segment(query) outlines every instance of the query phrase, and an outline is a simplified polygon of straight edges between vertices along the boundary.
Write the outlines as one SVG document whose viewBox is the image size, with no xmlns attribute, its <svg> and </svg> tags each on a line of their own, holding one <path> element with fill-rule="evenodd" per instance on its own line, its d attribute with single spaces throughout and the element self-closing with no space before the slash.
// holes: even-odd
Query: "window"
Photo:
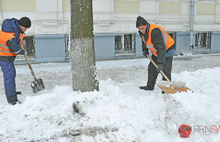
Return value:
<svg viewBox="0 0 220 142">
<path fill-rule="evenodd" d="M 173 33 L 167 33 L 173 38 L 174 42 L 175 50 L 176 48 L 176 43 L 175 45 L 176 39 L 176 33 L 175 32 Z"/>
<path fill-rule="evenodd" d="M 115 55 L 120 55 L 135 54 L 134 38 L 134 34 L 117 34 L 115 37 Z"/>
<path fill-rule="evenodd" d="M 65 35 L 65 57 L 68 58 L 69 58 L 69 54 L 68 50 L 69 44 L 69 35 Z"/>
<path fill-rule="evenodd" d="M 210 50 L 211 40 L 211 34 L 207 32 L 202 33 L 201 31 L 200 33 L 198 33 L 196 34 L 195 45 L 195 50 Z"/>
<path fill-rule="evenodd" d="M 22 42 L 23 46 L 26 51 L 26 53 L 29 59 L 35 59 L 35 50 L 34 41 L 34 37 L 32 36 L 28 36 L 24 37 Z M 21 59 L 23 60 L 26 58 L 22 55 L 18 55 L 16 58 L 16 60 L 19 59 L 17 60 Z"/>
</svg>

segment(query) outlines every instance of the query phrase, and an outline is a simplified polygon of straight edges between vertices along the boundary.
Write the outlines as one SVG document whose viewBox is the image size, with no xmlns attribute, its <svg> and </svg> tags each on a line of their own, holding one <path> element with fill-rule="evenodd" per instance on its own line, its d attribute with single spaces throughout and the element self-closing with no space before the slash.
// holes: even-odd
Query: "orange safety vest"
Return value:
<svg viewBox="0 0 220 142">
<path fill-rule="evenodd" d="M 164 29 L 156 25 L 152 24 L 150 24 L 148 35 L 148 39 L 146 42 L 143 35 L 142 34 L 142 39 L 143 41 L 146 45 L 149 50 L 156 56 L 157 56 L 157 51 L 154 47 L 154 46 L 151 41 L 151 33 L 154 28 L 159 28 L 161 30 L 164 42 L 166 46 L 166 50 L 174 44 L 174 41 Z"/>
<path fill-rule="evenodd" d="M 11 33 L 0 31 L 0 56 L 14 56 L 18 55 L 14 53 L 10 51 L 10 50 L 6 43 L 9 39 L 13 38 L 17 38 L 14 36 L 14 33 Z M 21 38 L 19 45 L 21 45 L 23 39 L 23 35 L 24 34 L 20 33 L 20 40 Z"/>
</svg>

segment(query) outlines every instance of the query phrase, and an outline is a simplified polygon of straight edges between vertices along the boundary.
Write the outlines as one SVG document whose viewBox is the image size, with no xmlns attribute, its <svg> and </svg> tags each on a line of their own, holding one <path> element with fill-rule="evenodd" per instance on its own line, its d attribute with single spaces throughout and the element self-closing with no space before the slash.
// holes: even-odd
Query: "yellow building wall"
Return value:
<svg viewBox="0 0 220 142">
<path fill-rule="evenodd" d="M 216 6 L 215 5 L 207 4 L 197 4 L 197 14 L 200 15 L 215 15 L 216 13 Z"/>
<path fill-rule="evenodd" d="M 180 14 L 181 12 L 181 4 L 179 3 L 163 2 L 159 2 L 159 14 Z"/>
<path fill-rule="evenodd" d="M 62 8 L 63 12 L 70 12 L 70 4 L 69 0 L 62 0 Z"/>
<path fill-rule="evenodd" d="M 139 1 L 124 1 L 114 0 L 114 12 L 117 13 L 139 13 Z"/>
<path fill-rule="evenodd" d="M 1 11 L 4 12 L 36 12 L 36 4 L 35 0 L 0 0 Z"/>
</svg>

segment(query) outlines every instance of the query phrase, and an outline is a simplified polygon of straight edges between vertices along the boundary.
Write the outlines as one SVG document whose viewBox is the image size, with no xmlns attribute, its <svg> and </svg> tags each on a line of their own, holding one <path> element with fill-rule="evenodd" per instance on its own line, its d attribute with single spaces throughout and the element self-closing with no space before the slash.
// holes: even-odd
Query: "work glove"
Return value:
<svg viewBox="0 0 220 142">
<path fill-rule="evenodd" d="M 149 54 L 148 48 L 147 50 L 146 48 L 143 52 L 143 55 L 147 58 L 146 54 L 150 55 Z"/>
<path fill-rule="evenodd" d="M 163 72 L 163 64 L 158 64 L 158 68 L 156 68 L 156 69 L 159 74 L 161 69 Z"/>
<path fill-rule="evenodd" d="M 27 54 L 27 52 L 24 48 L 22 52 L 21 50 L 21 55 Z"/>
</svg>

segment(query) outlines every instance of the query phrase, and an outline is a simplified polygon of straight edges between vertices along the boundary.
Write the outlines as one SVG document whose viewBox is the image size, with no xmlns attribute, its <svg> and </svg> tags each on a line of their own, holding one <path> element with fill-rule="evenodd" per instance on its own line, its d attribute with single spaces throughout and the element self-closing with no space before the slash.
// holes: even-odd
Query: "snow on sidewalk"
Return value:
<svg viewBox="0 0 220 142">
<path fill-rule="evenodd" d="M 33 64 L 32 66 L 37 77 L 43 79 L 46 89 L 34 94 L 31 91 L 30 83 L 33 79 L 27 65 L 16 65 L 17 77 L 16 76 L 17 90 L 22 91 L 22 95 L 18 96 L 22 103 L 21 105 L 12 106 L 7 103 L 4 91 L 2 72 L 0 70 L 0 121 L 1 125 L 0 134 L 0 141 L 60 141 L 80 141 L 84 142 L 91 141 L 101 141 L 130 142 L 137 141 L 141 142 L 152 141 L 162 142 L 171 141 L 179 141 L 181 142 L 185 140 L 202 142 L 211 141 L 218 141 L 220 137 L 219 133 L 206 133 L 192 132 L 189 138 L 183 139 L 178 136 L 178 127 L 182 124 L 187 124 L 193 127 L 197 125 L 209 126 L 212 125 L 220 126 L 219 120 L 220 116 L 218 112 L 220 108 L 219 99 L 220 101 L 220 88 L 219 90 L 220 78 L 219 74 L 220 70 L 219 54 L 209 54 L 205 55 L 181 56 L 174 57 L 173 70 L 172 78 L 176 81 L 186 82 L 186 86 L 195 92 L 179 93 L 165 96 L 161 94 L 161 90 L 156 86 L 154 91 L 146 91 L 138 89 L 138 86 L 146 84 L 147 78 L 147 67 L 149 60 L 145 58 L 137 59 L 116 60 L 106 61 L 98 61 L 96 62 L 100 86 L 100 91 L 88 92 L 81 93 L 72 91 L 71 86 L 70 63 L 53 63 Z M 78 102 L 80 114 L 74 113 L 72 107 L 72 102 Z M 75 136 L 72 135 L 73 130 L 80 130 L 83 135 Z M 158 76 L 158 82 L 162 78 Z"/>
</svg>

